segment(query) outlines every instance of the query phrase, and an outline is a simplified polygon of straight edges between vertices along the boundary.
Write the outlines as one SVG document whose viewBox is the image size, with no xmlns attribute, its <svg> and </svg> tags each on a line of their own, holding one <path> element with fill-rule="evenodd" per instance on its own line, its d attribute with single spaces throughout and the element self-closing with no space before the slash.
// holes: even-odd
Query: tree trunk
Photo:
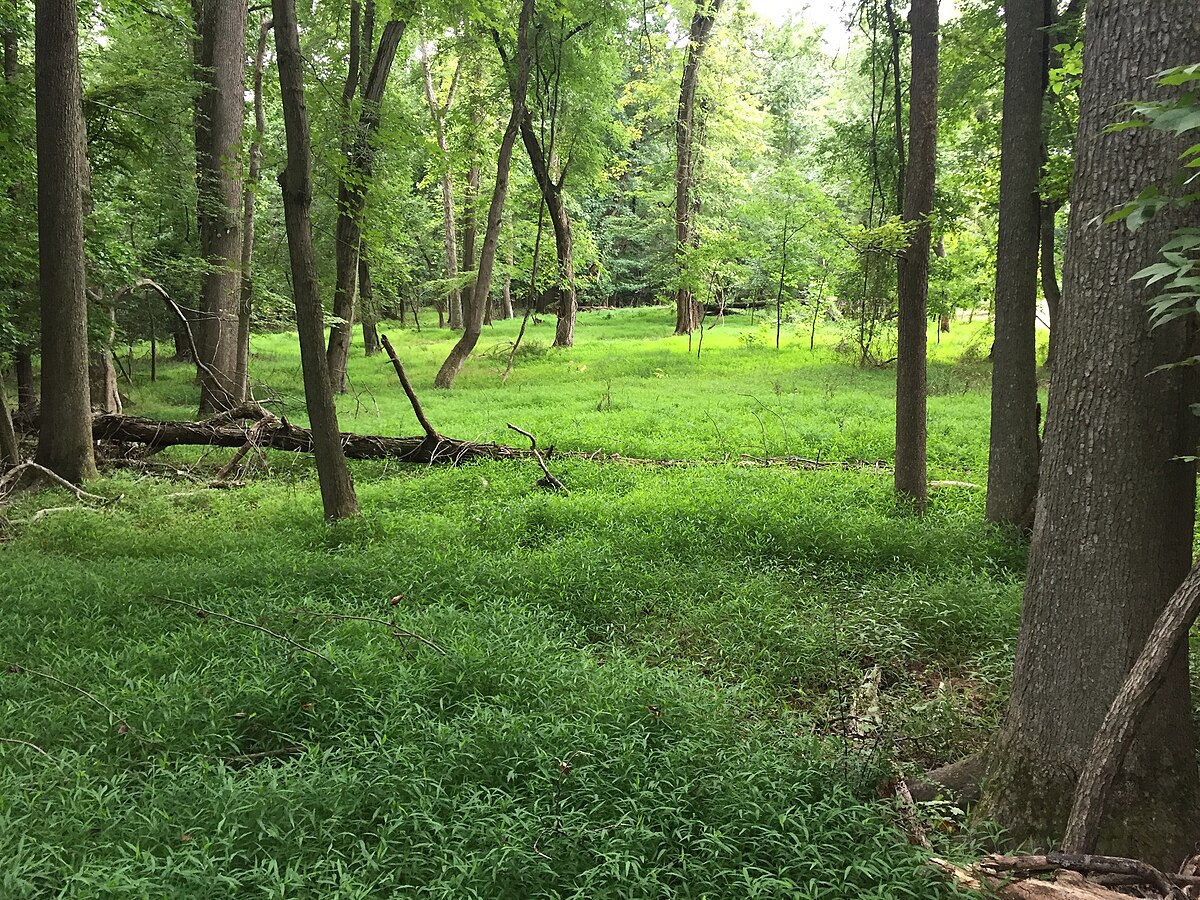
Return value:
<svg viewBox="0 0 1200 900">
<path fill-rule="evenodd" d="M 35 74 L 38 183 L 39 280 L 41 319 L 41 426 L 36 461 L 74 484 L 96 476 L 91 427 L 88 374 L 88 333 L 83 218 L 83 188 L 87 175 L 86 141 L 78 50 L 77 4 L 71 0 L 43 0 L 35 5 Z"/>
<path fill-rule="evenodd" d="M 10 411 L 4 389 L 0 383 L 0 463 L 15 465 L 20 463 L 20 455 L 19 444 L 14 430 Z"/>
<path fill-rule="evenodd" d="M 243 386 L 237 378 L 238 346 L 238 314 L 241 290 L 239 270 L 241 251 L 242 184 L 240 158 L 245 100 L 245 49 L 247 9 L 245 0 L 193 0 L 200 14 L 197 24 L 200 35 L 200 64 L 196 75 L 202 86 L 197 109 L 203 122 L 197 126 L 199 179 L 198 218 L 201 252 L 209 268 L 204 275 L 201 287 L 198 348 L 203 358 L 199 373 L 201 391 L 200 410 L 207 412 L 233 407 L 243 400 Z"/>
<path fill-rule="evenodd" d="M 347 387 L 346 370 L 355 311 L 355 287 L 361 238 L 361 221 L 368 194 L 373 164 L 371 141 L 379 126 L 381 102 L 406 22 L 391 19 L 384 26 L 367 81 L 362 88 L 362 107 L 357 128 L 347 146 L 345 171 L 339 182 L 339 210 L 336 228 L 334 315 L 343 321 L 331 327 L 327 352 L 327 366 L 334 389 L 342 393 Z M 357 75 L 358 62 L 356 58 L 354 68 Z"/>
<path fill-rule="evenodd" d="M 895 151 L 897 156 L 896 185 L 896 209 L 902 216 L 905 196 L 906 168 L 904 135 L 903 128 L 903 92 L 901 58 L 901 34 L 893 0 L 885 0 L 885 12 L 889 36 L 893 85 L 893 102 Z"/>
<path fill-rule="evenodd" d="M 255 230 L 255 197 L 259 187 L 262 159 L 262 143 L 265 131 L 265 114 L 263 106 L 263 76 L 267 37 L 273 22 L 267 17 L 260 22 L 253 73 L 253 96 L 255 128 L 249 152 L 248 172 L 244 191 L 240 299 L 238 317 L 238 352 L 235 372 L 243 398 L 249 395 L 249 349 L 253 296 L 253 257 Z"/>
<path fill-rule="evenodd" d="M 38 395 L 35 383 L 31 349 L 27 345 L 19 348 L 14 352 L 14 367 L 17 386 L 17 412 L 30 414 L 34 413 L 38 405 Z"/>
<path fill-rule="evenodd" d="M 114 305 L 105 305 L 105 317 L 108 321 L 108 328 L 104 342 L 100 349 L 91 351 L 89 359 L 89 373 L 90 403 L 92 408 L 101 410 L 105 414 L 121 415 L 124 411 L 117 380 L 117 371 L 112 350 L 116 328 L 116 314 Z"/>
<path fill-rule="evenodd" d="M 699 311 L 692 292 L 686 267 L 686 253 L 694 244 L 693 228 L 695 172 L 694 159 L 694 132 L 697 90 L 701 61 L 723 0 L 700 0 L 691 21 L 680 92 L 676 123 L 675 221 L 676 257 L 678 261 L 678 284 L 676 292 L 677 319 L 675 335 L 690 334 L 699 324 Z"/>
<path fill-rule="evenodd" d="M 1154 258 L 1184 215 L 1165 211 L 1131 235 L 1123 224 L 1099 224 L 1103 216 L 1146 187 L 1169 190 L 1186 143 L 1146 128 L 1105 134 L 1115 109 L 1130 98 L 1152 99 L 1151 75 L 1180 61 L 1200 59 L 1200 23 L 1191 0 L 1093 4 L 1087 16 L 1083 78 L 1058 348 L 1050 396 L 1042 474 L 1009 709 L 992 752 L 984 814 L 1004 825 L 1013 839 L 1054 837 L 1063 831 L 1075 784 L 1106 711 L 1137 658 L 1159 613 L 1191 567 L 1196 479 L 1195 465 L 1180 458 L 1196 451 L 1190 375 L 1176 368 L 1151 374 L 1155 367 L 1190 356 L 1189 324 L 1179 321 L 1150 330 L 1147 324 L 1146 288 L 1130 277 Z M 1179 652 L 1146 714 L 1110 801 L 1101 850 L 1176 867 L 1198 837 L 1196 745 L 1191 713 L 1186 652 Z"/>
<path fill-rule="evenodd" d="M 358 285 L 365 353 L 368 357 L 377 354 L 380 350 L 380 345 L 377 327 L 378 315 L 374 297 L 370 273 L 369 262 L 364 242 L 361 247 L 358 265 Z"/>
<path fill-rule="evenodd" d="M 1039 183 L 1042 160 L 1041 142 L 1043 89 L 1044 0 L 1010 0 L 1005 7 L 1005 65 L 999 217 L 996 278 L 989 465 L 985 516 L 987 521 L 1019 526 L 1029 526 L 1037 489 L 1039 457 L 1036 336 L 1039 229 Z"/>
<path fill-rule="evenodd" d="M 904 220 L 917 226 L 899 264 L 899 300 L 897 365 L 897 401 L 895 489 L 899 495 L 910 500 L 918 510 L 924 510 L 927 502 L 926 460 L 926 387 L 928 279 L 931 233 L 928 217 L 932 208 L 936 175 L 938 77 L 938 0 L 913 0 L 909 18 L 912 35 L 909 118 L 909 157 L 905 180 Z"/>
<path fill-rule="evenodd" d="M 558 276 L 552 289 L 550 302 L 554 307 L 557 315 L 556 334 L 553 346 L 568 347 L 573 345 L 574 328 L 578 304 L 573 255 L 573 241 L 571 225 L 563 194 L 563 177 L 555 179 L 550 171 L 548 156 L 533 128 L 531 117 L 526 112 L 521 121 L 521 134 L 537 182 L 551 220 L 555 238 Z"/>
<path fill-rule="evenodd" d="M 453 101 L 458 75 L 456 68 L 445 102 L 439 101 L 435 91 L 428 43 L 421 41 L 421 55 L 427 104 L 434 127 L 443 169 L 440 179 L 443 211 L 443 233 L 447 280 L 455 280 L 458 275 L 458 254 L 453 191 L 453 177 L 445 125 L 445 120 Z M 448 293 L 449 327 L 456 330 L 463 327 L 463 306 L 461 292 L 458 287 L 452 287 Z"/>
<path fill-rule="evenodd" d="M 479 263 L 479 269 L 469 306 L 470 316 L 465 325 L 463 334 L 452 349 L 438 372 L 434 383 L 436 387 L 449 388 L 474 348 L 482 331 L 483 299 L 489 290 L 499 241 L 513 151 L 525 110 L 525 98 L 532 65 L 532 53 L 529 33 L 535 0 L 523 0 L 518 25 L 518 55 L 515 87 L 512 91 L 513 109 L 499 149 L 496 176 Z"/>
<path fill-rule="evenodd" d="M 504 320 L 512 319 L 514 315 L 512 300 L 512 274 L 515 262 L 515 233 L 512 218 L 510 214 L 509 223 L 509 238 L 507 242 L 507 263 L 504 275 L 501 298 L 500 318 Z"/>
<path fill-rule="evenodd" d="M 1042 204 L 1040 222 L 1040 238 L 1041 257 L 1040 262 L 1042 293 L 1045 298 L 1049 319 L 1049 339 L 1045 367 L 1052 367 L 1056 348 L 1059 314 L 1062 298 L 1057 276 L 1056 261 L 1056 219 L 1058 204 L 1052 201 L 1048 201 Z"/>
<path fill-rule="evenodd" d="M 357 515 L 359 510 L 353 484 L 345 459 L 325 354 L 323 315 L 313 249 L 310 210 L 312 194 L 310 140 L 304 93 L 302 62 L 294 0 L 273 0 L 276 49 L 287 146 L 287 164 L 280 177 L 293 282 L 306 402 L 325 518 L 332 521 Z"/>
</svg>

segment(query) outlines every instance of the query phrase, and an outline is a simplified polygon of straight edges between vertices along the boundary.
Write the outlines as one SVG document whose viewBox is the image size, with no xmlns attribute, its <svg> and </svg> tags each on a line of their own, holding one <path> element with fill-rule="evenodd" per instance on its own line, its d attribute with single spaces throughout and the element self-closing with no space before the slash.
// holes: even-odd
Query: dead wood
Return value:
<svg viewBox="0 0 1200 900">
<path fill-rule="evenodd" d="M 542 455 L 538 449 L 536 439 L 532 434 L 508 422 L 507 427 L 512 430 L 525 436 L 531 443 L 530 451 L 536 459 L 545 477 L 538 482 L 540 486 L 565 493 L 569 493 L 563 483 L 551 473 Z"/>
<path fill-rule="evenodd" d="M 1025 880 L 1009 881 L 990 875 L 976 867 L 967 869 L 942 859 L 930 858 L 929 863 L 947 874 L 954 882 L 963 887 L 1007 900 L 1126 900 L 1129 896 L 1089 882 L 1079 873 L 1072 871 L 1060 871 L 1054 881 L 1046 881 L 1030 878 Z"/>
<path fill-rule="evenodd" d="M 257 631 L 298 649 L 305 653 L 323 660 L 336 668 L 336 663 L 331 658 L 284 635 L 266 628 L 263 626 L 222 613 L 163 595 L 153 595 L 156 599 L 178 605 L 193 610 L 200 619 L 215 617 Z"/>
<path fill-rule="evenodd" d="M 308 615 L 322 618 L 333 621 L 359 621 L 382 625 L 390 629 L 393 637 L 400 639 L 405 638 L 418 641 L 430 647 L 443 656 L 448 656 L 447 651 L 440 645 L 430 639 L 418 634 L 399 627 L 394 621 L 366 616 L 347 614 L 341 614 L 316 610 L 309 610 L 297 608 L 288 611 L 292 615 Z"/>
<path fill-rule="evenodd" d="M 385 334 L 380 337 L 382 344 L 389 356 L 405 393 L 408 398 L 418 420 L 428 438 L 435 441 L 443 439 L 429 421 L 397 355 Z"/>
</svg>

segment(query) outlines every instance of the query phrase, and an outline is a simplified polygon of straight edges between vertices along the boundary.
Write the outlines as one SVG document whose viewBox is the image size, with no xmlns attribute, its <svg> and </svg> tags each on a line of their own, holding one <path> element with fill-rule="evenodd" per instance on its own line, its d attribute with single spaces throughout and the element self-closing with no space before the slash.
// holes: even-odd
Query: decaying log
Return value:
<svg viewBox="0 0 1200 900">
<path fill-rule="evenodd" d="M 1006 900 L 1128 900 L 1129 896 L 1089 882 L 1079 873 L 1067 870 L 1059 872 L 1053 882 L 1031 879 L 1007 882 L 984 873 L 975 868 L 968 870 L 944 860 L 934 858 L 929 861 L 931 865 L 943 871 L 960 886 Z"/>
<path fill-rule="evenodd" d="M 93 437 L 100 441 L 144 444 L 153 448 L 184 445 L 199 445 L 240 448 L 251 440 L 259 448 L 305 453 L 312 452 L 312 432 L 282 420 L 261 426 L 254 435 L 250 429 L 232 424 L 225 425 L 180 421 L 162 421 L 137 417 L 104 415 L 93 419 Z M 529 457 L 528 452 L 492 443 L 477 443 L 440 436 L 398 437 L 353 434 L 343 432 L 341 444 L 348 459 L 389 459 L 422 464 L 449 463 L 456 464 L 475 459 L 512 459 Z"/>
</svg>

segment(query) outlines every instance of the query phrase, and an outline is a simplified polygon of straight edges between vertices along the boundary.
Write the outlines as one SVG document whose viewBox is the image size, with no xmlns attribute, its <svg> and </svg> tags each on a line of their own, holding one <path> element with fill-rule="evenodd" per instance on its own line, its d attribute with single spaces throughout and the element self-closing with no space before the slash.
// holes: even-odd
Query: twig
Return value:
<svg viewBox="0 0 1200 900">
<path fill-rule="evenodd" d="M 444 656 L 448 655 L 447 651 L 441 646 L 430 639 L 423 636 L 399 627 L 395 622 L 374 617 L 335 613 L 297 608 L 289 610 L 289 614 L 296 615 L 300 614 L 321 617 L 332 620 L 345 621 L 360 621 L 383 625 L 392 630 L 393 636 L 410 638 L 425 644 Z"/>
<path fill-rule="evenodd" d="M 7 668 L 13 672 L 22 672 L 49 680 L 78 693 L 87 698 L 107 712 L 111 718 L 117 721 L 119 725 L 124 725 L 127 730 L 129 726 L 125 719 L 119 715 L 110 707 L 93 694 L 82 688 L 48 673 L 30 669 L 15 663 L 6 663 Z"/>
<path fill-rule="evenodd" d="M 0 743 L 24 746 L 33 750 L 48 759 L 54 759 L 44 749 L 31 742 L 20 739 L 0 737 Z"/>
<path fill-rule="evenodd" d="M 538 449 L 536 443 L 536 438 L 530 433 L 510 423 L 506 423 L 508 428 L 521 434 L 530 440 L 531 444 L 531 451 L 545 475 L 544 483 L 553 489 L 561 491 L 565 493 L 569 493 L 563 483 L 550 472 L 542 455 Z"/>
<path fill-rule="evenodd" d="M 308 654 L 323 660 L 336 668 L 337 665 L 333 659 L 282 634 L 278 633 L 252 622 L 243 620 L 189 603 L 162 595 L 154 594 L 154 598 L 191 609 L 202 616 L 212 616 L 258 631 L 292 646 Z"/>
<path fill-rule="evenodd" d="M 430 423 L 410 382 L 399 359 L 385 334 L 380 334 L 380 341 L 390 358 L 404 390 L 411 404 L 415 414 L 425 433 L 430 439 L 439 441 L 443 438 Z"/>
<path fill-rule="evenodd" d="M 28 471 L 35 471 L 54 482 L 74 493 L 77 499 L 106 503 L 117 502 L 101 496 L 89 493 L 58 475 L 51 470 L 34 462 L 25 462 L 15 467 L 0 480 L 0 500 L 7 498 L 16 489 L 9 486 L 19 482 L 21 475 Z"/>
</svg>

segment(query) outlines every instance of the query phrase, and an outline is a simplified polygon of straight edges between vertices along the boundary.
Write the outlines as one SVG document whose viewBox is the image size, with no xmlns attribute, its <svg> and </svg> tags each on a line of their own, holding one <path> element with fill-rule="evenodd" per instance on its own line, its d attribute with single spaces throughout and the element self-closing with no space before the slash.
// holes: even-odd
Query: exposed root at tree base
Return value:
<svg viewBox="0 0 1200 900">
<path fill-rule="evenodd" d="M 944 872 L 958 885 L 1010 900 L 1116 900 L 1132 896 L 1158 898 L 1162 900 L 1189 900 L 1200 897 L 1200 877 L 1197 873 L 1197 857 L 1190 858 L 1177 874 L 1165 873 L 1141 861 L 1118 857 L 1052 852 L 1040 855 L 1016 856 L 989 855 L 968 869 L 938 858 L 930 858 L 930 864 Z M 1051 881 L 1042 879 L 1051 874 Z"/>
</svg>

